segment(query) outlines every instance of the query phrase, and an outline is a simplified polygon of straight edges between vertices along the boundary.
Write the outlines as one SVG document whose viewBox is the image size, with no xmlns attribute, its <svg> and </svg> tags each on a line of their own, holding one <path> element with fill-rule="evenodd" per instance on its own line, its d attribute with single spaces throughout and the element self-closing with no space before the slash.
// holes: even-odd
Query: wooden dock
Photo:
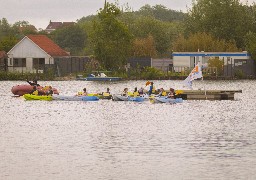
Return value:
<svg viewBox="0 0 256 180">
<path fill-rule="evenodd" d="M 234 94 L 237 93 L 242 93 L 242 90 L 205 90 L 182 90 L 182 93 L 179 95 L 185 100 L 234 100 Z"/>
</svg>

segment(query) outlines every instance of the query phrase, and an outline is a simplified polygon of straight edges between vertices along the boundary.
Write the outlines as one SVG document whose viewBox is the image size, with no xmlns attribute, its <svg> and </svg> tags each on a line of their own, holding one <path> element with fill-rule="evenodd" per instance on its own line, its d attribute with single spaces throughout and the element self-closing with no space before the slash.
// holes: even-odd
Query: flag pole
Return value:
<svg viewBox="0 0 256 180">
<path fill-rule="evenodd" d="M 204 80 L 203 77 L 203 66 L 201 66 L 202 74 L 202 79 L 204 85 L 204 91 L 205 99 L 207 100 L 206 88 L 205 81 L 203 81 Z"/>
</svg>

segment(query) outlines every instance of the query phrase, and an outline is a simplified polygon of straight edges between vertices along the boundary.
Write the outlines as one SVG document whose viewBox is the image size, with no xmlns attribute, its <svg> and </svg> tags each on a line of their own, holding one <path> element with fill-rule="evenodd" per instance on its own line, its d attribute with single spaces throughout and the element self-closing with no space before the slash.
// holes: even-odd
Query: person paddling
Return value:
<svg viewBox="0 0 256 180">
<path fill-rule="evenodd" d="M 33 88 L 29 94 L 35 95 L 39 95 L 39 93 L 37 89 L 37 86 L 33 86 Z"/>
<path fill-rule="evenodd" d="M 40 86 L 37 82 L 36 78 L 35 80 L 34 80 L 31 82 L 27 80 L 28 83 L 32 86 Z"/>
</svg>

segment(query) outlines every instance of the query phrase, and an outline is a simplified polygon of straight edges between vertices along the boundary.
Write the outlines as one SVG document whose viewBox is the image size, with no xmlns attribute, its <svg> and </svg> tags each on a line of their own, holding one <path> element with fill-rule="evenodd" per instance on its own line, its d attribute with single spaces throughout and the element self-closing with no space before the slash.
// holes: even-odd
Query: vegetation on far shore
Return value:
<svg viewBox="0 0 256 180">
<path fill-rule="evenodd" d="M 195 52 L 199 51 L 212 52 L 234 52 L 247 50 L 251 54 L 253 59 L 256 59 L 256 4 L 250 5 L 246 4 L 242 4 L 240 0 L 197 0 L 192 2 L 192 7 L 185 13 L 169 9 L 162 5 L 156 5 L 154 6 L 146 5 L 135 11 L 128 5 L 122 7 L 117 3 L 106 3 L 103 8 L 99 9 L 98 14 L 80 18 L 75 25 L 65 26 L 48 35 L 44 30 L 36 31 L 33 25 L 26 21 L 20 21 L 13 24 L 9 24 L 7 19 L 3 18 L 0 21 L 0 51 L 4 50 L 7 52 L 20 40 L 25 36 L 29 34 L 42 34 L 46 35 L 58 44 L 62 48 L 74 55 L 92 56 L 100 63 L 101 69 L 116 72 L 121 72 L 125 78 L 134 78 L 133 71 L 125 74 L 125 66 L 129 58 L 134 57 L 142 57 L 163 58 L 170 57 L 173 51 L 187 52 Z M 162 77 L 165 72 L 159 72 L 153 69 L 147 69 L 139 74 L 139 78 Z M 243 76 L 238 71 L 239 76 Z M 12 75 L 9 79 L 13 79 Z"/>
</svg>

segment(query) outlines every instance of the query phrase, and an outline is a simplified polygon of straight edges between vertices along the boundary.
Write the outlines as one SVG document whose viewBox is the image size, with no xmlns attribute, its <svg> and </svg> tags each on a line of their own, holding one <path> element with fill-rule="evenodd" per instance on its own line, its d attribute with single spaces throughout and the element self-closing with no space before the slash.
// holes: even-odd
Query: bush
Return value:
<svg viewBox="0 0 256 180">
<path fill-rule="evenodd" d="M 165 72 L 161 72 L 163 71 L 157 69 L 153 67 L 147 67 L 142 71 L 141 76 L 143 79 L 159 79 L 165 76 L 164 73 Z"/>
<path fill-rule="evenodd" d="M 247 77 L 246 76 L 242 70 L 235 70 L 234 75 L 235 77 L 239 79 L 243 79 Z"/>
<path fill-rule="evenodd" d="M 49 69 L 50 70 L 45 73 L 37 73 L 39 74 L 33 73 L 28 73 L 12 72 L 3 72 L 5 71 L 0 72 L 0 80 L 24 80 L 24 81 L 28 79 L 31 80 L 37 79 L 40 80 L 53 80 L 54 78 L 54 71 L 53 71 Z"/>
</svg>

